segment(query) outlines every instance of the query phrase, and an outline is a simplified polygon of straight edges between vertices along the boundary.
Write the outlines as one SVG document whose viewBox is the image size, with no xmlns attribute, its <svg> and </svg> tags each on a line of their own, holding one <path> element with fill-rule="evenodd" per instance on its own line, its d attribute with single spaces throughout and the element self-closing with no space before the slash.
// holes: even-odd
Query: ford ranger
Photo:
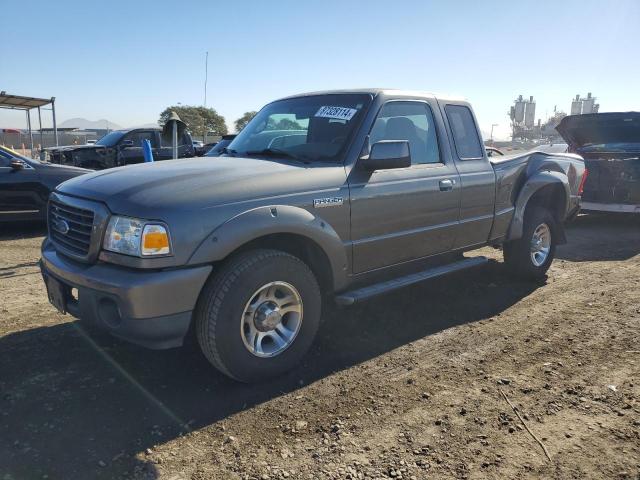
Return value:
<svg viewBox="0 0 640 480">
<path fill-rule="evenodd" d="M 220 372 L 247 383 L 275 376 L 297 365 L 314 340 L 325 301 L 348 305 L 412 284 L 486 263 L 486 257 L 465 257 L 462 253 L 488 245 L 503 247 L 506 266 L 520 277 L 543 279 L 554 257 L 556 246 L 566 241 L 562 224 L 579 209 L 584 163 L 578 155 L 533 153 L 488 159 L 472 109 L 466 101 L 419 92 L 371 89 L 312 93 L 285 98 L 266 105 L 215 160 L 183 159 L 94 172 L 63 183 L 50 195 L 47 238 L 43 241 L 41 267 L 50 302 L 59 310 L 101 327 L 116 336 L 152 348 L 178 347 L 192 330 L 205 356 Z"/>
</svg>

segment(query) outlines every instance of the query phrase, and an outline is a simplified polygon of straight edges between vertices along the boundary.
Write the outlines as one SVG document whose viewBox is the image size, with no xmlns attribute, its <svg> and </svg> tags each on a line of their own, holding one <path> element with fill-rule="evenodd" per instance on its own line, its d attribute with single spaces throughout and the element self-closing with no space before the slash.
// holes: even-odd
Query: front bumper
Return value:
<svg viewBox="0 0 640 480">
<path fill-rule="evenodd" d="M 51 276 L 60 281 L 67 292 L 67 311 L 75 317 L 99 327 L 118 337 L 150 348 L 159 349 L 180 346 L 189 328 L 193 310 L 200 292 L 212 270 L 208 265 L 188 268 L 167 270 L 136 270 L 104 263 L 86 264 L 74 261 L 58 253 L 49 240 L 43 241 L 40 265 L 43 276 Z M 77 288 L 77 295 L 72 297 L 70 291 Z"/>
</svg>

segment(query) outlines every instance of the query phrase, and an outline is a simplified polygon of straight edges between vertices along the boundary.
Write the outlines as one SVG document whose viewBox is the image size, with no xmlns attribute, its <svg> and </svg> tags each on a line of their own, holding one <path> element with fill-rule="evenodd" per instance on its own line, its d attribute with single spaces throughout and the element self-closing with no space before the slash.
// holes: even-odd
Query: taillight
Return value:
<svg viewBox="0 0 640 480">
<path fill-rule="evenodd" d="M 588 174 L 589 173 L 587 168 L 585 168 L 582 178 L 579 185 L 578 191 L 578 195 L 582 196 L 584 188 L 585 184 Z"/>
</svg>

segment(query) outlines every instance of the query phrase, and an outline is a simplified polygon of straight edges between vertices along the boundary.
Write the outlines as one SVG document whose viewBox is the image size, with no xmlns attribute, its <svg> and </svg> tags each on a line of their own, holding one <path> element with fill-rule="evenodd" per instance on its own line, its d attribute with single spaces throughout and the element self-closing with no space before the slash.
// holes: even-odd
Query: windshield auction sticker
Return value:
<svg viewBox="0 0 640 480">
<path fill-rule="evenodd" d="M 357 113 L 357 109 L 343 107 L 331 106 L 321 106 L 314 116 L 317 117 L 335 119 L 344 120 L 348 121 Z"/>
</svg>

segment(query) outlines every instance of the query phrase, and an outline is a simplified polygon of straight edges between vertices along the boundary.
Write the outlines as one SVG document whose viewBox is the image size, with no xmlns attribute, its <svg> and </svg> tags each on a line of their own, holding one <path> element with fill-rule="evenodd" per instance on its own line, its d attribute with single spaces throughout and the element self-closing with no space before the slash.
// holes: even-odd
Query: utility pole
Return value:
<svg viewBox="0 0 640 480">
<path fill-rule="evenodd" d="M 207 103 L 207 91 L 208 71 L 208 51 L 206 52 L 205 63 L 205 72 L 204 93 L 204 106 L 206 109 Z"/>
<path fill-rule="evenodd" d="M 206 51 L 205 62 L 205 73 L 204 94 L 204 106 L 206 109 L 207 105 L 207 92 L 208 70 L 208 51 Z M 203 134 L 203 144 L 206 144 L 206 136 L 207 134 L 206 130 Z"/>
<path fill-rule="evenodd" d="M 59 146 L 58 137 L 58 133 L 56 120 L 55 107 L 55 97 L 52 97 L 51 100 L 52 109 L 53 125 L 55 142 L 55 146 Z"/>
</svg>

